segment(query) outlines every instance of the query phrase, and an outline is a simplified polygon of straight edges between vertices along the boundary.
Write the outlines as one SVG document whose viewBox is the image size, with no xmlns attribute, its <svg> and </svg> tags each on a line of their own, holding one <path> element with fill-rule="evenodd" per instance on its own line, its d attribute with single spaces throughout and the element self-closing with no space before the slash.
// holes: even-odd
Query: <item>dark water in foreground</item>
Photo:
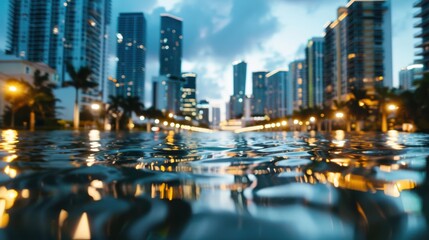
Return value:
<svg viewBox="0 0 429 240">
<path fill-rule="evenodd" d="M 429 154 L 429 135 L 392 132 L 385 134 L 370 133 L 349 135 L 339 131 L 324 135 L 307 133 L 279 132 L 236 134 L 225 132 L 210 134 L 188 133 L 118 133 L 93 131 L 87 132 L 60 131 L 31 133 L 1 130 L 0 153 L 0 239 L 254 239 L 419 239 L 428 237 L 429 188 L 426 184 L 426 158 Z"/>
</svg>

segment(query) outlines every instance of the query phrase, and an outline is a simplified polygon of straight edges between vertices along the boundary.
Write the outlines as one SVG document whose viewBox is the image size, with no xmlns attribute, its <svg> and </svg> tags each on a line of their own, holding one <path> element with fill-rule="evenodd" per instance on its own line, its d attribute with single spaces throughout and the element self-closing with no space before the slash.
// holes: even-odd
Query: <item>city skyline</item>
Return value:
<svg viewBox="0 0 429 240">
<path fill-rule="evenodd" d="M 232 92 L 232 62 L 236 60 L 245 60 L 248 64 L 246 94 L 251 94 L 251 72 L 262 70 L 270 71 L 280 68 L 287 68 L 288 64 L 294 60 L 304 57 L 304 49 L 308 39 L 315 36 L 323 36 L 324 26 L 327 22 L 335 19 L 337 7 L 346 5 L 347 1 L 319 1 L 315 3 L 311 1 L 273 1 L 269 3 L 259 0 L 250 5 L 242 1 L 231 1 L 225 0 L 222 9 L 210 2 L 182 1 L 148 1 L 144 3 L 131 0 L 125 1 L 129 4 L 113 0 L 113 8 L 112 19 L 116 19 L 120 12 L 143 11 L 148 17 L 148 54 L 146 79 L 150 79 L 159 72 L 158 55 L 158 48 L 154 42 L 159 42 L 159 16 L 163 13 L 170 13 L 184 19 L 184 35 L 183 72 L 191 71 L 198 73 L 199 97 L 222 102 L 227 101 L 229 96 Z M 393 36 L 394 86 L 398 87 L 398 77 L 400 69 L 414 62 L 414 41 L 413 36 L 416 31 L 413 27 L 415 21 L 412 17 L 412 2 L 392 0 L 393 22 Z M 4 32 L 0 37 L 0 48 L 5 49 L 6 37 Z M 110 42 L 115 38 L 112 33 L 116 32 L 116 22 L 112 22 L 111 27 Z M 114 58 L 116 49 L 110 44 L 110 59 Z M 150 103 L 150 90 L 146 90 L 146 105 Z M 8 23 L 4 13 L 0 24 L 4 25 Z M 146 89 L 151 89 L 150 81 L 146 81 Z M 114 75 L 114 69 L 110 68 L 110 75 Z M 7 5 L 3 1 L 0 6 Z M 191 21 L 196 18 L 200 21 Z M 397 46 L 401 46 L 400 52 Z"/>
</svg>

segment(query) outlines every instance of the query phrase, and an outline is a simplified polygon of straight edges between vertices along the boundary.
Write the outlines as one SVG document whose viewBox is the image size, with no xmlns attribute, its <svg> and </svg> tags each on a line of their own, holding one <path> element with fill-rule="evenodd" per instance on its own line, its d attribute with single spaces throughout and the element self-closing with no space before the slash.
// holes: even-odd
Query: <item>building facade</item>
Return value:
<svg viewBox="0 0 429 240">
<path fill-rule="evenodd" d="M 429 0 L 420 0 L 415 2 L 414 7 L 418 9 L 417 13 L 413 16 L 418 20 L 415 26 L 418 30 L 417 34 L 414 36 L 419 40 L 415 47 L 418 49 L 416 56 L 417 58 L 417 62 L 423 64 L 423 72 L 429 72 Z"/>
<path fill-rule="evenodd" d="M 375 88 L 384 86 L 389 87 L 393 87 L 392 64 L 391 9 L 390 4 L 390 0 L 352 0 L 347 5 L 347 68 L 347 77 L 350 88 L 365 89 L 370 94 L 375 94 Z"/>
<path fill-rule="evenodd" d="M 188 116 L 194 119 L 196 118 L 197 114 L 196 88 L 196 84 L 197 74 L 195 73 L 183 73 L 182 76 L 185 82 L 183 84 L 181 88 L 181 92 L 182 94 L 181 96 L 180 111 L 183 116 Z"/>
<path fill-rule="evenodd" d="M 308 92 L 307 94 L 308 86 L 307 77 L 306 60 L 297 60 L 289 63 L 289 80 L 292 84 L 293 94 L 292 98 L 293 104 L 293 111 L 297 111 L 301 108 L 305 108 L 308 107 Z"/>
<path fill-rule="evenodd" d="M 309 40 L 307 44 L 306 51 L 307 78 L 308 82 L 308 90 L 307 88 L 308 96 L 308 107 L 323 106 L 324 94 L 323 73 L 324 65 L 324 39 L 321 37 L 316 37 Z"/>
<path fill-rule="evenodd" d="M 143 13 L 121 13 L 118 18 L 117 45 L 117 60 L 116 78 L 117 82 L 115 83 L 116 91 L 112 95 L 127 97 L 128 96 L 134 96 L 139 97 L 140 101 L 144 102 L 145 71 L 146 72 L 145 66 L 146 54 L 146 21 Z"/>
<path fill-rule="evenodd" d="M 347 8 L 341 6 L 337 11 L 338 18 L 329 24 L 325 29 L 324 44 L 324 70 L 323 74 L 324 94 L 324 102 L 328 105 L 332 105 L 334 100 L 338 101 L 345 100 L 349 87 L 347 77 L 347 20 L 346 22 L 347 14 Z"/>
<path fill-rule="evenodd" d="M 271 118 L 280 118 L 284 117 L 289 114 L 287 108 L 288 104 L 288 100 L 287 96 L 288 90 L 288 72 L 285 70 L 276 70 L 271 72 L 266 75 L 267 81 L 266 94 L 267 98 L 266 99 L 266 103 L 265 107 L 267 115 Z"/>
<path fill-rule="evenodd" d="M 253 96 L 252 101 L 252 105 L 251 109 L 252 116 L 264 116 L 265 114 L 265 107 L 267 95 L 266 94 L 267 89 L 266 88 L 266 75 L 269 73 L 266 71 L 259 71 L 257 72 L 253 72 L 252 75 L 252 94 Z"/>
<path fill-rule="evenodd" d="M 198 102 L 197 108 L 198 114 L 197 119 L 202 126 L 207 127 L 211 126 L 210 125 L 210 116 L 209 118 L 210 111 L 209 113 L 210 107 L 209 102 L 205 100 L 202 100 Z"/>
<path fill-rule="evenodd" d="M 240 118 L 243 116 L 244 112 L 244 108 L 245 92 L 246 87 L 247 67 L 247 63 L 243 61 L 237 61 L 233 63 L 233 94 L 230 98 L 230 117 L 231 119 Z"/>
<path fill-rule="evenodd" d="M 182 51 L 182 44 L 183 36 L 182 32 L 183 24 L 181 19 L 175 16 L 168 14 L 161 14 L 160 46 L 160 68 L 159 75 L 171 75 L 175 77 L 180 77 L 182 72 L 181 73 Z"/>
<path fill-rule="evenodd" d="M 402 90 L 415 90 L 414 81 L 422 79 L 423 75 L 423 64 L 412 64 L 401 70 L 399 74 L 399 88 Z"/>
</svg>

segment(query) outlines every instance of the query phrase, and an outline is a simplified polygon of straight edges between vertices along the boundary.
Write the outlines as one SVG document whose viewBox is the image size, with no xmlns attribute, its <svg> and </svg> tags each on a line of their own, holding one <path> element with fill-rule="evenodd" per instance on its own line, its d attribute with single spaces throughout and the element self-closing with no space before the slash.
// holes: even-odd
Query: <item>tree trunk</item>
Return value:
<svg viewBox="0 0 429 240">
<path fill-rule="evenodd" d="M 10 123 L 12 130 L 14 128 L 15 116 L 15 110 L 12 106 L 11 111 L 11 125 Z"/>
<path fill-rule="evenodd" d="M 120 119 L 119 114 L 115 119 L 115 127 L 116 131 L 119 131 L 119 125 Z"/>
<path fill-rule="evenodd" d="M 387 132 L 387 116 L 385 112 L 383 110 L 382 112 L 382 116 L 381 131 L 383 132 Z"/>
<path fill-rule="evenodd" d="M 35 129 L 35 113 L 33 109 L 30 113 L 30 131 L 34 131 Z"/>
<path fill-rule="evenodd" d="M 75 100 L 74 109 L 74 118 L 73 125 L 75 130 L 78 130 L 79 128 L 79 102 L 78 98 L 79 96 L 78 91 L 80 91 L 76 88 Z"/>
</svg>

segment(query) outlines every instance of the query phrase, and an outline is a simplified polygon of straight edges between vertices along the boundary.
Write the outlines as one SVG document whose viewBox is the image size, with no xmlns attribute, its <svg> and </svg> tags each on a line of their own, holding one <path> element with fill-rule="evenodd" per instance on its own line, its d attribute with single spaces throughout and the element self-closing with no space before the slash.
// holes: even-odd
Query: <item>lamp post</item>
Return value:
<svg viewBox="0 0 429 240">
<path fill-rule="evenodd" d="M 101 107 L 99 103 L 94 103 L 92 104 L 91 105 L 91 109 L 95 112 L 94 123 L 96 124 L 94 124 L 97 129 L 98 129 L 98 125 L 100 112 Z"/>
<path fill-rule="evenodd" d="M 18 87 L 14 85 L 11 85 L 7 87 L 7 90 L 11 95 L 11 128 L 14 128 L 15 117 L 15 113 L 16 109 L 14 99 L 16 94 L 18 94 Z"/>
<path fill-rule="evenodd" d="M 382 112 L 382 119 L 381 128 L 382 132 L 387 132 L 388 128 L 387 123 L 387 113 L 390 112 L 395 112 L 399 107 L 397 105 L 393 104 L 388 104 L 381 110 Z"/>
<path fill-rule="evenodd" d="M 341 120 L 344 118 L 344 113 L 342 112 L 336 112 L 335 115 L 336 119 Z"/>
</svg>

